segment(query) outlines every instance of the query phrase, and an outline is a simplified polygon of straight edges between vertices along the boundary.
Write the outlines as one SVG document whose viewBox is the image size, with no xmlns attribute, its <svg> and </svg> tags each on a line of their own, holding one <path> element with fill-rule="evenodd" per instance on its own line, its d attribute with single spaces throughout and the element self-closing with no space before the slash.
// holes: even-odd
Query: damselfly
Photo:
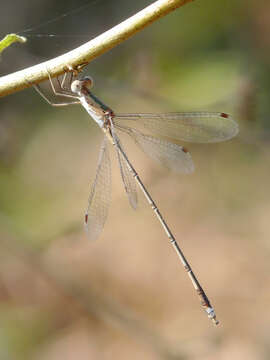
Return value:
<svg viewBox="0 0 270 360">
<path fill-rule="evenodd" d="M 228 114 L 221 112 L 189 112 L 154 114 L 150 113 L 128 114 L 118 114 L 98 99 L 90 90 L 93 85 L 93 80 L 89 77 L 73 80 L 73 71 L 69 80 L 66 72 L 61 82 L 57 77 L 58 91 L 55 87 L 49 74 L 50 83 L 54 94 L 74 99 L 67 103 L 53 103 L 44 95 L 39 86 L 35 85 L 36 91 L 50 104 L 54 106 L 63 106 L 73 104 L 81 104 L 100 127 L 105 134 L 100 152 L 96 175 L 91 189 L 85 221 L 89 237 L 93 239 L 97 238 L 100 234 L 107 218 L 111 191 L 111 170 L 108 146 L 109 141 L 114 147 L 118 157 L 121 174 L 125 189 L 131 206 L 135 209 L 137 204 L 136 182 L 144 195 L 160 222 L 169 240 L 174 248 L 190 278 L 193 285 L 199 297 L 201 304 L 206 311 L 210 319 L 217 325 L 216 315 L 202 287 L 193 272 L 168 225 L 126 154 L 120 141 L 119 134 L 124 133 L 134 140 L 137 145 L 149 156 L 171 169 L 181 173 L 190 173 L 195 169 L 190 154 L 186 148 L 178 145 L 174 141 L 180 140 L 192 142 L 207 143 L 224 141 L 233 138 L 238 132 L 238 125 Z M 155 136 L 142 132 L 141 128 L 157 136 Z M 157 135 L 171 139 L 170 142 Z"/>
</svg>

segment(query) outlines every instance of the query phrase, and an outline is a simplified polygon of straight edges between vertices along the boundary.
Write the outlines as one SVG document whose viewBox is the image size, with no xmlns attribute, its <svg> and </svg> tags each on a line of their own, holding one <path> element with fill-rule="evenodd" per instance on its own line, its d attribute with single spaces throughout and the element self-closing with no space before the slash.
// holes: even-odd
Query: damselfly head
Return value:
<svg viewBox="0 0 270 360">
<path fill-rule="evenodd" d="M 71 85 L 71 91 L 77 94 L 80 94 L 83 90 L 84 89 L 89 90 L 93 85 L 93 80 L 92 78 L 87 76 L 79 80 L 74 80 Z"/>
</svg>

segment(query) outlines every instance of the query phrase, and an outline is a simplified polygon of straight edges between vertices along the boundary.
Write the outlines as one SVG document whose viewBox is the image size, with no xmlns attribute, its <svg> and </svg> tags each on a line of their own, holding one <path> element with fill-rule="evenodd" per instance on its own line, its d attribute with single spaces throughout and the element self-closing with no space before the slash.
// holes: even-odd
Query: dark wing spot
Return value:
<svg viewBox="0 0 270 360">
<path fill-rule="evenodd" d="M 221 113 L 220 116 L 224 118 L 229 118 L 229 115 L 225 113 Z"/>
<path fill-rule="evenodd" d="M 182 147 L 182 149 L 184 153 L 188 153 L 189 152 L 187 148 L 186 147 Z"/>
</svg>

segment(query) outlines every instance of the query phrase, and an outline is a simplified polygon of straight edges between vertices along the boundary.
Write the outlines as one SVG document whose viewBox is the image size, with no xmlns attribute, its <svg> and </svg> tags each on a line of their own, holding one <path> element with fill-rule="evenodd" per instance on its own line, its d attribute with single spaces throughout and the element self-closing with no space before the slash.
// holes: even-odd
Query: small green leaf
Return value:
<svg viewBox="0 0 270 360">
<path fill-rule="evenodd" d="M 0 55 L 2 51 L 13 43 L 16 42 L 18 42 L 23 43 L 27 41 L 27 39 L 25 37 L 14 34 L 7 34 L 0 42 Z"/>
</svg>

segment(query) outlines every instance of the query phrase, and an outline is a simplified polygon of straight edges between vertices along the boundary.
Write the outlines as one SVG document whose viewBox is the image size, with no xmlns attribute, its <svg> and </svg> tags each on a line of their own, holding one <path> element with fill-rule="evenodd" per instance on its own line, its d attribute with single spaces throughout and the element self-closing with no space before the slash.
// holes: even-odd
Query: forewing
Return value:
<svg viewBox="0 0 270 360">
<path fill-rule="evenodd" d="M 194 167 L 192 159 L 190 153 L 183 147 L 165 140 L 161 139 L 142 133 L 139 131 L 134 129 L 123 127 L 118 127 L 118 129 L 128 134 L 143 151 L 150 157 L 154 160 L 160 163 L 169 169 L 181 173 L 190 173 L 194 171 Z"/>
<path fill-rule="evenodd" d="M 91 240 L 98 238 L 103 228 L 106 221 L 108 215 L 108 211 L 111 198 L 111 169 L 109 153 L 107 140 L 105 136 L 100 151 L 97 169 L 95 179 L 93 184 L 91 190 L 88 203 L 88 208 L 85 217 L 85 223 L 88 235 Z"/>
<path fill-rule="evenodd" d="M 231 116 L 225 113 L 213 112 L 186 112 L 184 113 L 145 114 L 116 114 L 114 121 L 115 125 L 140 128 L 140 126 L 148 130 L 152 133 L 178 140 L 192 142 L 205 143 L 225 141 L 235 136 L 238 132 L 238 126 Z"/>
</svg>

